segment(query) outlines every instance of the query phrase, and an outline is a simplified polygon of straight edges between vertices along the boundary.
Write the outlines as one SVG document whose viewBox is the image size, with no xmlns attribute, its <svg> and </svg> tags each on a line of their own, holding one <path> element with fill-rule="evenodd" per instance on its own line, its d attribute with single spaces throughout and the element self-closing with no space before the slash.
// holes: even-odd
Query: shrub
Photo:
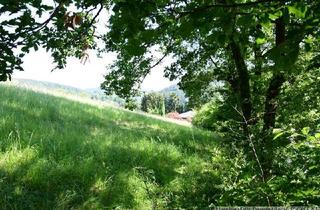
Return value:
<svg viewBox="0 0 320 210">
<path fill-rule="evenodd" d="M 196 113 L 192 121 L 192 123 L 194 126 L 204 128 L 209 130 L 213 130 L 216 128 L 216 124 L 217 118 L 216 120 L 219 111 L 217 107 L 217 103 L 213 101 L 211 101 L 200 108 Z"/>
<path fill-rule="evenodd" d="M 236 109 L 224 102 L 214 99 L 200 108 L 196 113 L 192 120 L 192 123 L 194 126 L 206 129 L 217 132 L 227 132 L 229 131 L 230 123 L 234 123 L 236 121 L 241 122 L 241 117 L 237 111 L 236 110 Z"/>
</svg>

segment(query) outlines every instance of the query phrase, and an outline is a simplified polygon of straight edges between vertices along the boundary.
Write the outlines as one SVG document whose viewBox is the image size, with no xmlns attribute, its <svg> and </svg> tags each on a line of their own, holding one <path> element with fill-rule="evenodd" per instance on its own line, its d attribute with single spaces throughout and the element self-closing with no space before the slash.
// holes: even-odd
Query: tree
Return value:
<svg viewBox="0 0 320 210">
<path fill-rule="evenodd" d="M 257 106 L 252 103 L 265 97 L 264 102 L 260 102 L 258 111 L 264 113 L 262 118 L 264 130 L 268 133 L 275 125 L 277 99 L 282 86 L 292 75 L 292 71 L 301 47 L 301 43 L 306 44 L 305 39 L 319 32 L 315 29 L 319 21 L 314 19 L 320 4 L 314 1 L 303 0 L 297 1 L 272 1 L 268 0 L 252 1 L 221 1 L 213 3 L 210 1 L 197 2 L 189 1 L 159 1 L 155 2 L 143 1 L 122 1 L 115 4 L 113 8 L 114 15 L 110 19 L 110 32 L 106 35 L 107 48 L 119 53 L 119 58 L 112 67 L 113 71 L 108 75 L 102 86 L 109 92 L 114 92 L 126 95 L 131 93 L 134 86 L 123 91 L 113 87 L 128 86 L 128 78 L 139 83 L 139 79 L 149 73 L 150 68 L 160 62 L 163 57 L 154 63 L 154 59 L 150 50 L 155 46 L 159 46 L 163 56 L 170 55 L 177 60 L 166 69 L 166 75 L 171 79 L 181 77 L 182 79 L 180 86 L 190 94 L 197 92 L 201 95 L 212 81 L 223 81 L 237 97 L 236 99 L 239 110 L 243 116 L 244 130 L 251 123 L 257 120 Z M 254 89 L 259 89 L 261 93 L 253 95 Z M 120 76 L 125 76 L 123 80 L 113 81 Z"/>
<path fill-rule="evenodd" d="M 127 109 L 131 110 L 132 111 L 136 109 L 137 109 L 137 105 L 135 101 L 133 101 L 135 100 L 131 98 L 127 98 L 125 102 L 124 108 L 125 107 Z"/>
<path fill-rule="evenodd" d="M 174 112 L 178 111 L 178 110 L 180 106 L 180 100 L 177 94 L 173 93 L 170 94 L 170 95 L 165 98 L 165 109 L 167 113 L 172 112 Z"/>
<path fill-rule="evenodd" d="M 320 3 L 316 1 L 306 0 L 293 1 L 289 0 L 268 0 L 246 1 L 229 0 L 209 1 L 122 1 L 115 4 L 113 8 L 113 15 L 110 20 L 110 32 L 106 35 L 107 48 L 119 53 L 118 59 L 112 67 L 112 72 L 106 76 L 106 80 L 101 86 L 108 92 L 114 92 L 126 95 L 134 92 L 134 85 L 124 91 L 113 87 L 126 86 L 128 78 L 138 82 L 149 73 L 151 68 L 161 62 L 164 56 L 172 56 L 176 61 L 166 68 L 166 76 L 172 79 L 181 78 L 180 87 L 185 90 L 188 96 L 200 96 L 207 92 L 207 88 L 212 82 L 219 81 L 224 84 L 223 90 L 224 104 L 233 109 L 235 121 L 241 121 L 238 126 L 243 135 L 241 144 L 245 147 L 253 147 L 248 141 L 251 137 L 251 127 L 255 126 L 254 130 L 258 130 L 258 139 L 259 151 L 252 148 L 252 156 L 256 158 L 260 166 L 262 179 L 268 177 L 273 154 L 272 131 L 276 124 L 277 110 L 279 106 L 279 98 L 283 85 L 289 82 L 301 73 L 296 65 L 300 51 L 313 50 L 308 39 L 316 40 L 319 34 L 319 15 L 317 11 L 320 7 Z M 156 60 L 152 51 L 157 47 L 163 56 Z M 131 75 L 118 80 L 114 83 L 115 79 L 125 75 Z"/>
<path fill-rule="evenodd" d="M 66 58 L 72 56 L 78 57 L 79 59 L 84 58 L 84 62 L 87 55 L 85 50 L 92 49 L 96 49 L 96 45 L 94 40 L 96 19 L 104 7 L 108 7 L 107 1 L 67 1 L 63 0 L 59 1 L 54 1 L 55 6 L 47 4 L 46 1 L 34 0 L 28 0 L 24 1 L 0 1 L 0 35 L 0 81 L 5 81 L 10 78 L 14 70 L 22 71 L 22 58 L 33 49 L 38 50 L 41 46 L 51 53 L 57 68 L 63 68 L 66 64 Z M 77 11 L 68 11 L 68 7 L 75 4 Z M 92 13 L 93 9 L 95 9 L 95 13 Z M 46 16 L 48 18 L 43 21 Z M 71 21 L 73 25 L 69 25 Z"/>
<path fill-rule="evenodd" d="M 142 97 L 141 104 L 141 110 L 148 113 L 163 115 L 165 114 L 164 98 L 163 95 L 158 93 L 153 92 L 151 93 L 146 94 Z"/>
</svg>

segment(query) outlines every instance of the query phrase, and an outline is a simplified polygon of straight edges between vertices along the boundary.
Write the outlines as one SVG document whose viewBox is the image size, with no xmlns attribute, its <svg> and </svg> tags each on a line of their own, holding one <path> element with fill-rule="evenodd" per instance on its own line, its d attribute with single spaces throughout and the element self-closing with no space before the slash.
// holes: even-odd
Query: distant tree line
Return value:
<svg viewBox="0 0 320 210">
<path fill-rule="evenodd" d="M 161 93 L 151 92 L 153 93 L 148 93 L 144 94 L 142 98 L 141 103 L 140 109 L 145 112 L 155 114 L 164 115 L 171 112 L 178 112 L 180 113 L 185 111 L 185 104 L 181 102 L 177 94 L 175 93 L 171 93 L 167 95 Z"/>
</svg>

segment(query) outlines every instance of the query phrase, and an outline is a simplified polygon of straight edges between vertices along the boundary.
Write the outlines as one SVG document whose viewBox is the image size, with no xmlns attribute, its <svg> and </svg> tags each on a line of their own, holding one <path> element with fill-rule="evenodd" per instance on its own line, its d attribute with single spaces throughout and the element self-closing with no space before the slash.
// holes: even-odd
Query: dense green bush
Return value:
<svg viewBox="0 0 320 210">
<path fill-rule="evenodd" d="M 298 132 L 277 130 L 275 131 L 273 141 L 285 141 L 290 140 L 290 143 L 283 147 L 276 147 L 274 153 L 274 161 L 271 167 L 272 173 L 264 178 L 262 178 L 256 159 L 250 159 L 247 152 L 235 145 L 227 146 L 221 141 L 223 150 L 213 150 L 212 163 L 211 168 L 206 172 L 207 176 L 208 185 L 200 185 L 206 193 L 207 198 L 211 203 L 206 205 L 217 206 L 314 206 L 320 205 L 320 133 L 312 133 L 307 127 Z"/>
<path fill-rule="evenodd" d="M 127 109 L 132 111 L 137 109 L 137 105 L 134 99 L 130 98 L 127 98 L 125 102 L 124 108 L 125 107 Z"/>
<path fill-rule="evenodd" d="M 210 173 L 214 174 L 215 169 L 219 169 L 219 175 L 221 178 L 221 190 L 219 199 L 212 203 L 216 205 L 243 205 L 266 206 L 270 205 L 279 206 L 305 206 L 320 205 L 320 133 L 320 117 L 318 109 L 320 105 L 318 84 L 319 80 L 319 69 L 315 69 L 298 76 L 295 80 L 285 84 L 280 97 L 279 110 L 277 117 L 276 126 L 272 134 L 265 134 L 261 132 L 262 124 L 260 119 L 248 125 L 247 136 L 243 131 L 237 118 L 242 114 L 236 112 L 234 107 L 220 104 L 214 100 L 201 108 L 193 120 L 194 125 L 203 128 L 220 132 L 224 138 L 221 144 L 227 151 L 223 156 L 215 155 L 212 164 L 213 169 Z M 267 137 L 273 151 L 266 158 L 264 142 Z M 261 168 L 268 173 L 262 176 Z M 220 157 L 228 157 L 222 160 Z M 262 163 L 270 163 L 268 165 Z"/>
<path fill-rule="evenodd" d="M 200 108 L 196 113 L 192 121 L 192 124 L 198 127 L 200 127 L 211 130 L 215 130 L 215 129 L 217 126 L 217 115 L 219 114 L 219 110 L 215 101 L 211 101 Z"/>
<path fill-rule="evenodd" d="M 216 132 L 228 132 L 231 125 L 232 127 L 235 121 L 236 122 L 241 122 L 242 118 L 242 116 L 237 112 L 237 108 L 229 105 L 233 103 L 234 98 L 230 97 L 225 99 L 227 100 L 226 101 L 222 101 L 217 99 L 216 98 L 209 102 L 204 105 L 196 111 L 196 114 L 192 120 L 192 123 L 194 126 L 210 130 Z M 238 124 L 235 126 L 238 127 Z"/>
<path fill-rule="evenodd" d="M 291 143 L 284 147 L 279 147 L 275 149 L 275 160 L 272 166 L 272 174 L 265 179 L 261 177 L 260 171 L 255 159 L 250 159 L 244 150 L 235 146 L 225 147 L 223 140 L 221 143 L 221 150 L 213 149 L 212 154 L 211 165 L 194 167 L 192 171 L 185 171 L 182 175 L 184 178 L 185 173 L 192 174 L 177 186 L 180 191 L 171 191 L 166 194 L 174 197 L 167 205 L 170 207 L 178 207 L 190 209 L 196 207 L 200 209 L 217 206 L 316 206 L 320 205 L 320 165 L 318 164 L 320 160 L 320 133 L 310 134 L 306 128 L 298 132 L 287 132 L 281 131 L 282 135 L 278 131 L 274 133 L 274 141 L 282 141 L 287 138 L 291 139 Z"/>
<path fill-rule="evenodd" d="M 319 85 L 320 81 L 320 68 L 316 69 L 309 70 L 303 74 L 299 75 L 294 81 L 290 83 L 286 83 L 283 89 L 283 93 L 280 99 L 280 104 L 278 118 L 278 123 L 277 127 L 289 130 L 293 128 L 294 129 L 299 130 L 305 127 L 310 127 L 311 130 L 315 130 L 320 124 L 320 114 L 319 110 L 320 104 L 320 89 Z"/>
<path fill-rule="evenodd" d="M 319 166 L 320 158 L 320 133 L 311 133 L 309 128 L 305 127 L 301 131 L 297 132 L 295 130 L 287 131 L 278 131 L 273 141 L 283 141 L 286 139 L 290 139 L 290 144 L 283 148 L 277 149 L 275 154 L 276 156 L 273 167 L 274 171 L 274 175 L 270 178 L 269 187 L 273 190 L 274 196 L 274 200 L 278 203 L 288 205 L 300 206 L 311 205 L 320 205 L 320 164 Z"/>
</svg>

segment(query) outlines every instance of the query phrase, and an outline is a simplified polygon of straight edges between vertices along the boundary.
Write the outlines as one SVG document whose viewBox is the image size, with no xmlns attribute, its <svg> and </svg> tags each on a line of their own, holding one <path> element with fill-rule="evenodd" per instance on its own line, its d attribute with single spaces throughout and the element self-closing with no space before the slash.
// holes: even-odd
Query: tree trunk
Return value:
<svg viewBox="0 0 320 210">
<path fill-rule="evenodd" d="M 246 124 L 250 121 L 252 109 L 251 98 L 250 88 L 249 77 L 249 73 L 239 46 L 238 44 L 237 44 L 232 40 L 230 44 L 230 49 L 231 47 L 232 54 L 236 67 L 238 75 L 239 81 L 239 86 L 240 104 L 243 115 L 245 122 L 245 126 L 247 126 Z"/>
<path fill-rule="evenodd" d="M 264 120 L 264 130 L 267 131 L 273 128 L 274 128 L 275 124 L 276 113 L 278 102 L 277 97 L 279 96 L 281 89 L 282 84 L 284 83 L 285 79 L 283 74 L 276 74 L 278 75 L 274 75 L 271 81 L 268 89 L 266 95 L 265 107 Z"/>
<path fill-rule="evenodd" d="M 276 64 L 276 72 L 274 72 L 273 76 L 269 84 L 266 94 L 264 114 L 263 121 L 264 121 L 263 130 L 264 137 L 262 138 L 261 153 L 261 162 L 264 174 L 266 180 L 270 175 L 273 159 L 273 145 L 271 137 L 272 128 L 275 127 L 277 107 L 278 107 L 278 97 L 280 93 L 282 85 L 285 81 L 285 77 Z M 276 42 L 276 48 L 280 48 L 286 40 L 286 34 L 285 36 L 286 31 L 285 24 L 282 16 L 276 20 L 275 26 Z M 283 60 L 285 57 L 283 54 Z"/>
<path fill-rule="evenodd" d="M 285 77 L 284 77 L 283 73 L 274 73 L 273 77 L 270 82 L 269 86 L 266 93 L 265 105 L 264 118 L 264 130 L 267 131 L 273 128 L 274 128 L 276 115 L 277 105 L 278 100 L 277 99 L 280 93 L 281 87 L 285 81 Z M 282 16 L 276 20 L 276 46 L 277 48 L 281 47 L 284 43 L 286 39 L 285 34 L 285 24 Z M 280 72 L 278 68 L 276 72 Z"/>
</svg>

